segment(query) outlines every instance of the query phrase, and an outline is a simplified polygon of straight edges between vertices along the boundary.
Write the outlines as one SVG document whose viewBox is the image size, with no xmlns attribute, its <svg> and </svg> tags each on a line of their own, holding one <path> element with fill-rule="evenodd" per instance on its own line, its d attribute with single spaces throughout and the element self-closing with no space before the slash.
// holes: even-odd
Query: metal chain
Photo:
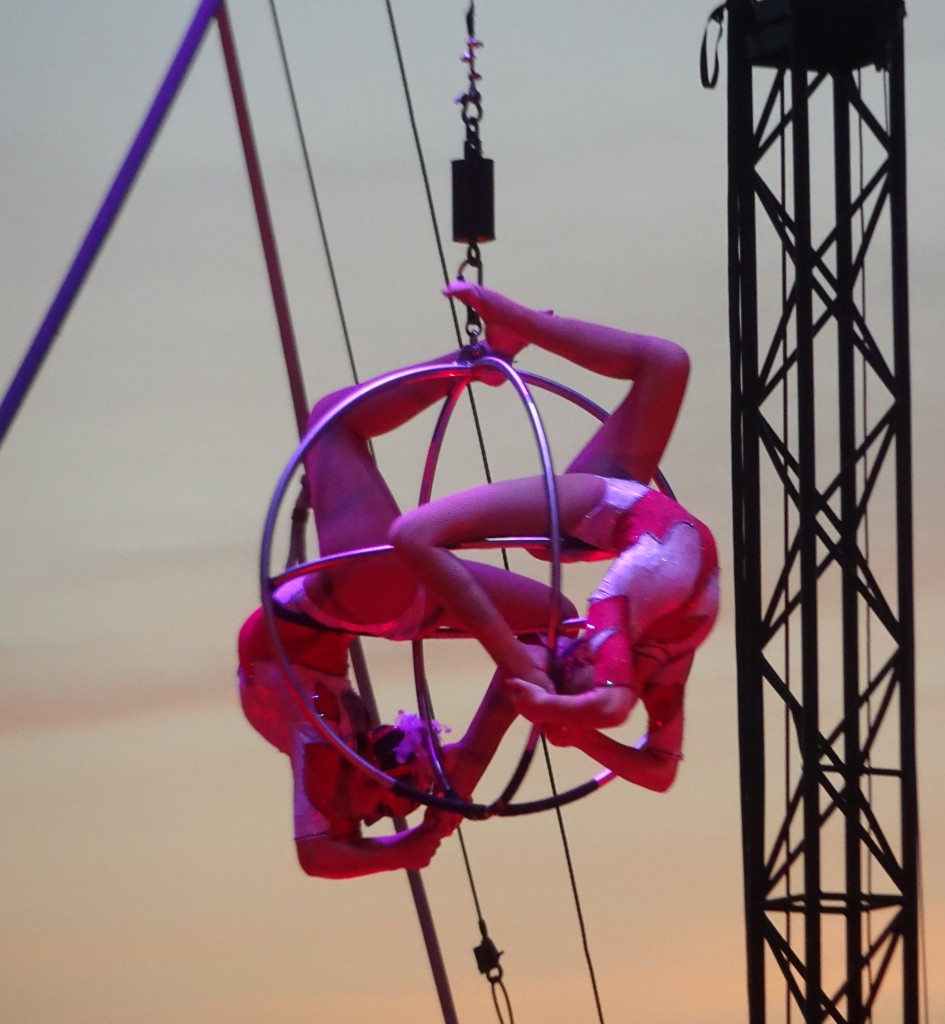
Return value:
<svg viewBox="0 0 945 1024">
<path fill-rule="evenodd" d="M 464 279 L 464 271 L 470 267 L 475 269 L 477 282 L 481 286 L 483 282 L 483 268 L 481 254 L 478 244 L 473 242 L 468 245 L 466 256 L 457 273 L 459 279 Z M 478 345 L 483 329 L 481 317 L 471 306 L 467 305 L 465 329 L 468 344 L 474 347 Z"/>
<path fill-rule="evenodd" d="M 461 106 L 461 118 L 465 128 L 465 155 L 467 159 L 476 156 L 481 156 L 481 141 L 479 128 L 483 113 L 482 96 L 477 85 L 482 77 L 476 70 L 476 54 L 483 44 L 475 35 L 475 5 L 472 1 L 466 16 L 467 41 L 462 61 L 468 68 L 468 90 L 454 101 Z M 466 256 L 456 275 L 462 280 L 464 270 L 469 267 L 476 269 L 478 285 L 483 284 L 483 268 L 481 254 L 478 244 L 474 241 L 468 244 Z M 470 345 L 476 345 L 484 328 L 479 314 L 467 305 L 465 332 Z"/>
<path fill-rule="evenodd" d="M 466 93 L 456 99 L 456 103 L 461 105 L 461 116 L 466 129 L 466 145 L 478 153 L 481 149 L 479 134 L 479 123 L 483 115 L 482 97 L 477 86 L 482 77 L 476 72 L 476 52 L 484 44 L 476 37 L 474 24 L 475 14 L 475 6 L 472 2 L 466 17 L 467 36 L 466 49 L 461 60 L 468 66 L 468 85 Z"/>
</svg>

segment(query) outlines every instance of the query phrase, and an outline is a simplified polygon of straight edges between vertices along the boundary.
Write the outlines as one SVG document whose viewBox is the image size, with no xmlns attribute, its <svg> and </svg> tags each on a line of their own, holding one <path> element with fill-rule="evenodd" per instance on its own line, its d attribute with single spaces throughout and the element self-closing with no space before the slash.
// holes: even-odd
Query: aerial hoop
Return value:
<svg viewBox="0 0 945 1024">
<path fill-rule="evenodd" d="M 556 609 L 561 595 L 561 540 L 555 477 L 546 434 L 528 384 L 568 400 L 603 421 L 607 412 L 570 388 L 531 373 L 515 371 L 507 361 L 478 351 L 467 357 L 465 348 L 455 364 L 430 364 L 392 372 L 361 386 L 326 413 L 303 437 L 279 479 L 266 516 L 260 550 L 260 591 L 264 620 L 276 659 L 293 696 L 306 718 L 338 753 L 387 789 L 407 799 L 474 819 L 525 814 L 559 807 L 591 793 L 612 779 L 613 773 L 605 770 L 582 784 L 538 800 L 513 803 L 513 799 L 530 765 L 540 731 L 533 725 L 518 764 L 500 796 L 489 805 L 462 800 L 452 788 L 442 766 L 441 750 L 432 728 L 427 729 L 428 753 L 442 793 L 425 792 L 394 778 L 354 751 L 325 720 L 317 716 L 286 654 L 276 621 L 273 592 L 283 583 L 350 560 L 364 558 L 390 551 L 392 545 L 386 544 L 329 555 L 301 563 L 274 575 L 271 570 L 272 545 L 277 521 L 289 487 L 297 469 L 316 440 L 340 416 L 368 396 L 417 379 L 456 378 L 456 385 L 445 398 L 428 452 L 421 487 L 420 504 L 429 501 L 439 455 L 451 415 L 462 392 L 485 371 L 499 372 L 511 383 L 525 406 L 539 452 L 548 501 L 550 529 L 548 537 L 495 538 L 458 545 L 466 550 L 520 547 L 549 549 L 550 587 L 555 598 L 547 628 L 549 659 L 553 658 L 561 623 Z M 432 721 L 432 705 L 423 667 L 422 640 L 413 641 L 415 678 L 419 709 L 429 727 Z M 657 484 L 672 495 L 662 476 Z"/>
</svg>

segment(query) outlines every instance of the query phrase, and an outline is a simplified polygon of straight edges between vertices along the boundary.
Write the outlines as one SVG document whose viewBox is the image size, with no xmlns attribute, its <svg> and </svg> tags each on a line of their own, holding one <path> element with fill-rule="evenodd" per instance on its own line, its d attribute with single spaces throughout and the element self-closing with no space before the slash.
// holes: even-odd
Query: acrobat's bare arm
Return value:
<svg viewBox="0 0 945 1024">
<path fill-rule="evenodd" d="M 500 672 L 496 672 L 468 728 L 460 740 L 447 746 L 444 750 L 449 781 L 461 798 L 470 799 L 477 784 L 491 762 L 503 737 L 516 717 L 516 711 L 505 686 L 505 680 Z"/>
<path fill-rule="evenodd" d="M 442 834 L 424 822 L 406 831 L 389 836 L 365 837 L 354 835 L 344 838 L 323 835 L 298 839 L 296 845 L 300 865 L 307 874 L 328 879 L 343 879 L 402 869 L 418 870 L 428 865 L 439 847 Z"/>
<path fill-rule="evenodd" d="M 311 876 L 333 879 L 345 879 L 394 870 L 419 870 L 429 864 L 443 839 L 452 833 L 461 820 L 459 815 L 428 809 L 422 823 L 408 830 L 389 836 L 364 838 L 352 822 L 350 834 L 343 836 L 326 834 L 296 840 L 299 864 Z M 497 672 L 465 735 L 456 743 L 445 748 L 448 776 L 453 787 L 462 798 L 470 799 L 476 784 L 485 772 L 516 713 Z"/>
<path fill-rule="evenodd" d="M 527 646 L 517 639 L 496 604 L 466 563 L 446 548 L 465 539 L 521 533 L 528 535 L 546 535 L 549 528 L 547 503 L 543 480 L 536 477 L 485 485 L 454 495 L 449 495 L 405 513 L 394 522 L 389 536 L 396 552 L 416 576 L 430 587 L 454 621 L 480 641 L 504 675 L 529 680 L 542 687 L 548 679 L 534 660 Z M 559 511 L 564 528 L 599 500 L 603 485 L 597 478 L 575 475 L 561 479 L 558 488 Z M 564 599 L 560 611 L 567 615 L 573 614 L 573 605 Z"/>
<path fill-rule="evenodd" d="M 547 729 L 546 734 L 550 742 L 560 746 L 569 746 L 579 749 L 621 778 L 631 783 L 656 792 L 665 792 L 672 784 L 677 773 L 680 756 L 652 747 L 646 740 L 637 747 L 622 743 L 605 734 L 592 729 L 580 729 L 569 726 L 559 726 Z"/>
<path fill-rule="evenodd" d="M 661 684 L 655 694 L 651 688 L 647 697 L 648 733 L 637 745 L 628 745 L 593 729 L 579 728 L 572 723 L 548 726 L 544 734 L 555 745 L 576 747 L 622 778 L 632 783 L 657 792 L 663 792 L 671 786 L 676 776 L 682 756 L 684 733 L 683 692 L 681 683 Z"/>
<path fill-rule="evenodd" d="M 390 836 L 362 837 L 360 823 L 353 815 L 348 798 L 339 802 L 339 815 L 330 817 L 314 804 L 307 785 L 306 753 L 320 742 L 307 727 L 293 730 L 290 758 L 293 776 L 293 796 L 297 854 L 300 866 L 309 875 L 330 879 L 343 879 L 402 869 L 419 869 L 429 864 L 446 832 L 437 829 L 428 821 Z"/>
<path fill-rule="evenodd" d="M 599 729 L 615 727 L 625 721 L 636 699 L 632 690 L 624 686 L 596 687 L 585 692 L 576 694 L 558 694 L 521 678 L 508 680 L 506 684 L 511 701 L 518 712 L 533 723 L 543 727 L 552 726 L 570 726 L 582 729 Z"/>
</svg>

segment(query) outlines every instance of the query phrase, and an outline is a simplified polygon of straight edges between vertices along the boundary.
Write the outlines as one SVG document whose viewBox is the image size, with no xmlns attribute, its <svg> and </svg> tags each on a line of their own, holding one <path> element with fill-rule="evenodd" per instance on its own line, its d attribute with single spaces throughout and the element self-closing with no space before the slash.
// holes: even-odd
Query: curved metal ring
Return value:
<svg viewBox="0 0 945 1024">
<path fill-rule="evenodd" d="M 312 426 L 302 439 L 279 478 L 266 515 L 261 544 L 259 572 L 260 592 L 264 620 L 271 645 L 290 692 L 305 717 L 335 750 L 376 781 L 396 794 L 418 802 L 476 818 L 487 817 L 487 809 L 448 797 L 424 792 L 393 778 L 352 749 L 325 720 L 314 713 L 314 709 L 287 656 L 277 626 L 273 595 L 276 583 L 270 572 L 272 545 L 275 528 L 284 498 L 297 468 L 321 434 L 338 418 L 369 395 L 424 377 L 438 377 L 465 376 L 470 370 L 458 364 L 442 365 L 421 366 L 384 375 L 363 386 L 341 400 Z M 282 574 L 280 581 L 310 572 L 327 564 L 338 564 L 351 557 L 371 554 L 378 550 L 386 550 L 387 545 L 361 552 L 340 553 L 298 567 L 290 574 Z"/>
<path fill-rule="evenodd" d="M 490 369 L 503 375 L 513 386 L 525 406 L 541 461 L 549 519 L 550 586 L 552 601 L 549 618 L 546 644 L 549 667 L 553 664 L 557 643 L 561 594 L 561 536 L 556 481 L 550 449 L 538 409 L 521 375 L 508 361 L 483 353 L 475 356 L 467 384 L 475 380 L 477 368 Z M 435 472 L 446 430 L 461 389 L 457 387 L 442 407 L 428 451 L 418 504 L 425 504 L 430 500 Z M 532 725 L 523 752 L 509 782 L 495 801 L 489 805 L 490 814 L 504 814 L 524 779 L 533 758 L 540 732 L 537 726 Z M 432 716 L 432 704 L 423 666 L 422 639 L 414 642 L 415 681 L 418 703 L 428 721 L 428 735 L 432 740 L 433 730 L 429 727 Z"/>
<path fill-rule="evenodd" d="M 573 389 L 547 378 L 532 372 L 523 370 L 519 372 L 524 382 L 563 398 L 597 418 L 600 422 L 604 422 L 610 414 L 602 407 Z M 660 491 L 675 501 L 675 495 L 668 481 L 662 472 L 658 470 L 655 479 Z"/>
<path fill-rule="evenodd" d="M 276 521 L 289 485 L 296 470 L 313 444 L 335 419 L 369 395 L 425 376 L 464 378 L 444 404 L 428 456 L 420 501 L 428 501 L 436 465 L 448 421 L 460 392 L 476 377 L 475 366 L 481 365 L 504 374 L 513 385 L 527 408 L 542 460 L 548 498 L 550 526 L 549 537 L 508 539 L 528 542 L 529 547 L 542 541 L 550 546 L 551 590 L 560 599 L 561 545 L 555 479 L 545 431 L 526 382 L 567 399 L 603 421 L 607 412 L 575 391 L 535 374 L 515 371 L 506 361 L 490 356 L 480 356 L 475 363 L 431 364 L 393 372 L 366 384 L 333 407 L 306 433 L 279 479 L 266 516 L 260 554 L 260 589 L 264 620 L 277 661 L 303 714 L 334 749 L 386 788 L 413 801 L 479 820 L 494 815 L 513 816 L 559 807 L 594 791 L 614 777 L 612 772 L 604 771 L 579 786 L 545 798 L 516 804 L 511 802 L 532 758 L 539 729 L 533 726 L 520 762 L 499 799 L 488 805 L 461 800 L 447 787 L 446 795 L 431 794 L 392 778 L 348 746 L 331 726 L 316 715 L 287 657 L 276 625 L 273 592 L 282 582 L 346 560 L 391 550 L 389 545 L 330 555 L 295 567 L 277 576 L 271 576 L 269 565 Z M 553 652 L 560 623 L 555 600 L 549 624 L 549 652 Z M 446 781 L 435 749 L 432 758 L 440 779 Z M 491 541 L 462 547 L 495 547 L 507 542 Z M 420 697 L 421 680 L 417 676 L 418 700 L 429 709 L 428 689 L 425 700 Z M 673 494 L 661 474 L 657 482 L 669 496 Z"/>
<path fill-rule="evenodd" d="M 549 547 L 552 573 L 551 586 L 556 599 L 552 609 L 547 645 L 550 661 L 555 655 L 557 634 L 561 624 L 558 620 L 558 601 L 561 595 L 561 543 L 557 496 L 550 450 L 539 413 L 529 390 L 530 385 L 570 401 L 602 422 L 610 415 L 603 407 L 565 385 L 529 371 L 515 371 L 508 362 L 484 354 L 476 357 L 476 363 L 498 370 L 512 382 L 528 411 L 542 462 L 548 497 L 550 528 L 550 538 L 513 538 L 493 539 L 491 546 L 507 547 L 520 546 L 532 548 L 544 545 Z M 487 806 L 489 816 L 510 816 L 531 813 L 562 806 L 594 791 L 615 777 L 612 771 L 604 770 L 583 784 L 545 798 L 516 804 L 512 802 L 530 766 L 541 730 L 533 725 L 520 759 L 509 782 L 497 799 Z M 449 420 L 463 389 L 459 386 L 451 393 L 441 410 L 430 445 L 421 485 L 419 505 L 430 501 L 436 467 Z M 432 705 L 424 671 L 421 639 L 413 642 L 415 679 L 419 707 L 428 725 L 428 741 L 435 747 L 434 731 L 431 727 Z M 671 498 L 675 498 L 668 480 L 659 470 L 655 481 L 661 491 Z M 483 545 L 469 542 L 458 547 L 466 549 Z M 434 765 L 440 766 L 435 748 L 431 752 Z"/>
</svg>

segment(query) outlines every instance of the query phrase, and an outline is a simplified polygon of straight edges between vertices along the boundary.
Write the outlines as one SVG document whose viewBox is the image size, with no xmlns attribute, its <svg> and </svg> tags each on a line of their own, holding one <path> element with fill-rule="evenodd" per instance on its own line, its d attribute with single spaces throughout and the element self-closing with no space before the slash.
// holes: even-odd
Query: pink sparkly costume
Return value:
<svg viewBox="0 0 945 1024">
<path fill-rule="evenodd" d="M 294 780 L 293 818 L 296 839 L 305 839 L 333 832 L 333 822 L 314 803 L 306 788 L 303 749 L 324 747 L 326 742 L 299 705 L 279 671 L 257 672 L 258 665 L 277 663 L 261 608 L 257 609 L 242 626 L 238 639 L 240 701 L 247 720 L 264 738 L 292 760 Z M 308 696 L 314 713 L 325 718 L 346 742 L 354 744 L 357 729 L 349 696 L 353 696 L 346 674 L 348 638 L 293 622 L 279 620 L 278 629 L 285 652 Z"/>
<path fill-rule="evenodd" d="M 596 684 L 628 686 L 642 699 L 654 726 L 664 724 L 681 711 L 683 689 L 695 651 L 709 633 L 717 615 L 719 599 L 719 569 L 715 542 L 707 527 L 666 495 L 633 481 L 605 477 L 605 494 L 599 503 L 570 533 L 599 550 L 615 554 L 615 561 L 591 597 L 587 617 L 588 643 L 593 647 Z"/>
<path fill-rule="evenodd" d="M 302 579 L 294 579 L 280 586 L 274 593 L 276 614 L 281 620 L 315 628 L 320 628 L 352 635 L 358 634 L 399 641 L 410 640 L 435 632 L 443 611 L 439 606 L 428 607 L 426 591 L 422 586 L 418 586 L 416 595 L 410 606 L 390 621 L 373 623 L 357 623 L 331 612 L 315 603 L 305 591 Z"/>
<path fill-rule="evenodd" d="M 257 684 L 255 678 L 258 662 L 277 663 L 261 609 L 256 609 L 241 627 L 238 640 L 239 672 L 243 708 L 249 721 L 263 737 L 283 753 L 291 754 L 291 729 L 309 721 L 289 692 L 287 685 L 280 680 L 278 685 Z M 326 650 L 317 634 L 310 628 L 291 622 L 279 621 L 279 635 L 290 664 L 302 669 L 310 690 L 316 712 L 325 713 L 336 723 L 344 726 L 343 737 L 350 741 L 351 724 L 343 720 L 337 708 L 339 695 L 350 686 L 346 675 L 347 665 L 346 646 Z M 320 699 L 327 707 L 319 707 Z"/>
<path fill-rule="evenodd" d="M 395 621 L 366 624 L 352 623 L 324 610 L 309 598 L 300 578 L 281 585 L 274 594 L 274 611 L 282 647 L 305 690 L 314 713 L 326 719 L 348 746 L 359 747 L 358 739 L 371 725 L 347 678 L 347 651 L 356 633 L 402 641 L 434 631 L 442 612 L 438 605 L 429 610 L 422 586 L 413 602 Z M 269 742 L 292 760 L 294 776 L 294 818 L 296 839 L 305 839 L 346 828 L 325 814 L 332 796 L 332 780 L 338 776 L 337 755 L 332 759 L 325 740 L 301 708 L 280 671 L 256 673 L 258 663 L 278 664 L 261 609 L 257 609 L 242 626 L 238 640 L 240 699 L 246 719 Z"/>
</svg>

